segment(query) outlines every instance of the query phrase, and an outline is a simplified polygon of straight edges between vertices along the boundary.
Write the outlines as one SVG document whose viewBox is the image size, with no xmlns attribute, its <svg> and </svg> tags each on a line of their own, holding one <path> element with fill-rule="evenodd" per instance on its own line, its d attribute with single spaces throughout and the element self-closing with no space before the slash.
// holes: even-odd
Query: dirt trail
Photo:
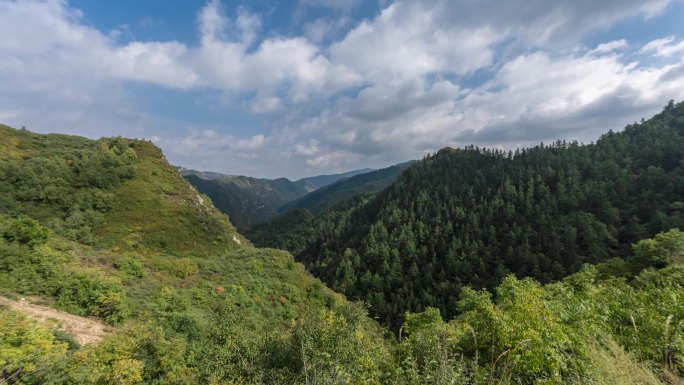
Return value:
<svg viewBox="0 0 684 385">
<path fill-rule="evenodd" d="M 114 330 L 113 328 L 101 322 L 88 318 L 74 315 L 48 307 L 32 304 L 25 300 L 16 301 L 0 296 L 0 306 L 4 306 L 12 310 L 21 312 L 41 322 L 49 320 L 57 320 L 61 325 L 61 330 L 73 336 L 81 345 L 85 345 L 98 342 Z"/>
</svg>

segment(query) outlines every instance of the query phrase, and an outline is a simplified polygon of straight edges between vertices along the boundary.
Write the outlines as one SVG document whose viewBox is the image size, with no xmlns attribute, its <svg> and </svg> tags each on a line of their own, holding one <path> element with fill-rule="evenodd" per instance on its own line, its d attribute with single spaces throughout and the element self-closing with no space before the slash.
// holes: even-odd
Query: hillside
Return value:
<svg viewBox="0 0 684 385">
<path fill-rule="evenodd" d="M 406 169 L 395 183 L 381 193 L 354 206 L 336 209 L 302 223 L 302 228 L 265 230 L 249 233 L 254 243 L 288 248 L 318 277 L 348 296 L 369 301 L 372 313 L 385 324 L 399 328 L 405 311 L 420 311 L 429 306 L 438 307 L 448 318 L 459 313 L 458 294 L 464 286 L 493 289 L 509 272 L 521 277 L 533 277 L 543 282 L 555 281 L 577 271 L 583 264 L 604 261 L 610 256 L 627 254 L 630 244 L 670 228 L 684 228 L 684 103 L 672 104 L 648 121 L 628 126 L 623 132 L 605 134 L 593 145 L 562 142 L 509 152 L 471 147 L 460 149 L 444 149 Z"/>
<path fill-rule="evenodd" d="M 206 171 L 199 171 L 178 166 L 173 167 L 183 176 L 194 175 L 202 179 L 207 179 L 211 180 L 229 177 L 233 176 L 216 172 Z"/>
<path fill-rule="evenodd" d="M 303 208 L 315 213 L 320 213 L 330 208 L 342 200 L 361 194 L 380 191 L 390 185 L 398 178 L 401 171 L 414 163 L 410 161 L 379 170 L 371 171 L 343 179 L 313 191 L 298 199 L 289 202 L 280 207 L 278 211 L 283 212 L 295 208 Z"/>
<path fill-rule="evenodd" d="M 97 317 L 121 330 L 97 345 L 80 348 L 73 338 L 56 330 L 44 337 L 57 343 L 68 342 L 71 360 L 60 360 L 54 365 L 73 365 L 61 373 L 70 379 L 51 379 L 59 383 L 111 383 L 117 375 L 129 375 L 162 383 L 193 383 L 238 378 L 243 369 L 230 371 L 227 366 L 239 359 L 235 352 L 219 354 L 227 340 L 217 338 L 217 332 L 237 343 L 245 343 L 266 328 L 282 338 L 303 315 L 348 308 L 348 302 L 312 277 L 287 252 L 255 248 L 233 228 L 225 215 L 213 207 L 209 198 L 199 193 L 167 163 L 161 151 L 150 142 L 117 138 L 95 140 L 65 135 L 41 135 L 4 126 L 0 126 L 0 256 L 0 295 L 11 298 L 28 297 L 45 305 L 80 316 Z M 0 312 L 0 324 L 26 328 L 27 323 L 3 308 Z M 22 355 L 0 348 L 0 361 L 3 367 Z M 375 327 L 368 319 L 357 324 L 372 334 Z M 134 373 L 116 374 L 118 364 Z M 159 360 L 173 362 L 173 367 L 160 367 Z M 227 373 L 215 371 L 216 366 L 226 366 Z"/>
<path fill-rule="evenodd" d="M 353 176 L 370 172 L 375 170 L 368 168 L 353 170 L 348 172 L 336 174 L 320 175 L 298 179 L 294 183 L 302 187 L 309 192 L 313 191 L 333 183 Z"/>
<path fill-rule="evenodd" d="M 231 249 L 244 240 L 234 229 L 225 216 L 212 206 L 191 186 L 178 177 L 174 170 L 166 161 L 161 151 L 150 142 L 114 138 L 95 141 L 67 135 L 41 135 L 0 125 L 0 134 L 3 138 L 0 149 L 2 180 L 7 181 L 0 188 L 0 206 L 6 215 L 27 215 L 47 224 L 53 231 L 71 240 L 86 244 L 128 251 L 146 249 L 162 252 L 188 252 L 194 255 L 205 255 Z M 179 232 L 189 236 L 178 237 Z"/>
<path fill-rule="evenodd" d="M 199 191 L 208 196 L 217 208 L 228 215 L 235 226 L 241 229 L 246 229 L 255 224 L 269 220 L 275 216 L 279 207 L 284 204 L 305 194 L 305 189 L 284 178 L 273 180 L 251 178 L 242 176 L 234 177 L 226 177 L 210 180 L 201 178 L 195 175 L 187 175 L 183 177 Z"/>
<path fill-rule="evenodd" d="M 244 230 L 256 224 L 265 222 L 278 215 L 279 208 L 286 203 L 299 198 L 330 183 L 368 171 L 370 169 L 357 170 L 341 174 L 325 175 L 303 178 L 293 182 L 286 178 L 270 179 L 263 179 L 244 176 L 232 176 L 181 169 L 180 172 L 186 180 L 202 193 L 210 197 L 215 206 L 230 217 L 233 224 L 238 228 Z"/>
<path fill-rule="evenodd" d="M 490 292 L 462 289 L 458 295 L 459 314 L 445 322 L 437 308 L 405 315 L 406 321 L 397 336 L 387 332 L 366 316 L 364 305 L 352 304 L 320 283 L 284 251 L 252 248 L 214 207 L 175 172 L 152 143 L 117 138 L 96 140 L 60 135 L 39 135 L 2 126 L 0 133 L 0 189 L 0 295 L 8 299 L 0 302 L 0 381 L 10 384 L 442 384 L 590 383 L 595 384 L 676 384 L 684 371 L 684 340 L 680 331 L 684 314 L 684 232 L 673 230 L 639 242 L 625 253 L 626 258 L 586 267 L 559 283 L 543 286 L 532 280 L 507 276 L 497 288 L 495 300 Z M 106 332 L 83 347 L 69 332 L 81 337 L 69 314 L 94 318 Z M 385 194 L 374 197 L 358 196 L 323 215 L 340 212 L 349 220 L 359 210 Z M 28 298 L 34 306 L 22 306 L 19 297 Z"/>
</svg>

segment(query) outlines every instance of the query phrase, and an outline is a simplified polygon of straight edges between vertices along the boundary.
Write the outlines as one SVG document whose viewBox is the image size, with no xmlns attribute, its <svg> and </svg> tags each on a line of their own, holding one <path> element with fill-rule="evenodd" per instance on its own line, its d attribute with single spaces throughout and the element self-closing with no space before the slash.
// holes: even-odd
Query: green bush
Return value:
<svg viewBox="0 0 684 385">
<path fill-rule="evenodd" d="M 113 265 L 120 271 L 130 278 L 143 278 L 145 274 L 144 268 L 142 262 L 139 257 L 135 256 L 128 255 L 114 261 Z"/>
<path fill-rule="evenodd" d="M 3 234 L 4 238 L 10 241 L 33 246 L 43 244 L 47 242 L 49 233 L 48 230 L 32 218 L 22 215 L 15 219 L 7 230 Z"/>
<path fill-rule="evenodd" d="M 121 283 L 111 277 L 106 277 L 97 270 L 85 270 L 66 275 L 65 279 L 57 291 L 57 302 L 68 311 L 87 316 L 91 315 L 99 317 L 111 323 L 120 323 L 129 317 L 131 313 L 131 308 L 128 302 Z"/>
</svg>

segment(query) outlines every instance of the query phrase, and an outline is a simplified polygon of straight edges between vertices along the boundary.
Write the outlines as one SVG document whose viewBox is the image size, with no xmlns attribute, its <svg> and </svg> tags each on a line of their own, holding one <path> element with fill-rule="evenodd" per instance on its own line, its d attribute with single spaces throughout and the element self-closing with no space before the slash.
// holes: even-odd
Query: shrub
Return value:
<svg viewBox="0 0 684 385">
<path fill-rule="evenodd" d="M 57 290 L 58 303 L 68 311 L 87 316 L 90 315 L 99 317 L 111 323 L 120 323 L 131 315 L 131 310 L 120 282 L 110 277 L 105 277 L 98 269 L 88 271 L 80 271 L 66 276 L 61 285 Z"/>
<path fill-rule="evenodd" d="M 32 246 L 43 244 L 48 241 L 48 230 L 32 218 L 22 215 L 15 219 L 7 230 L 3 234 L 4 238 L 11 241 Z"/>
</svg>

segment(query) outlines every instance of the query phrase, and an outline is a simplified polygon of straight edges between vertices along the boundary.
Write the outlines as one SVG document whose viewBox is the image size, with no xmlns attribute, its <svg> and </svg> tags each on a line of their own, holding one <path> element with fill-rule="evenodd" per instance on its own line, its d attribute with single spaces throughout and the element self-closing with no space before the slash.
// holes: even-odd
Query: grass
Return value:
<svg viewBox="0 0 684 385">
<path fill-rule="evenodd" d="M 627 385 L 661 385 L 663 384 L 653 373 L 649 368 L 642 363 L 638 362 L 634 356 L 626 351 L 613 339 L 609 336 L 604 336 L 599 340 L 593 341 L 589 344 L 587 353 L 596 379 L 596 383 L 600 385 L 612 385 L 616 384 Z"/>
</svg>

